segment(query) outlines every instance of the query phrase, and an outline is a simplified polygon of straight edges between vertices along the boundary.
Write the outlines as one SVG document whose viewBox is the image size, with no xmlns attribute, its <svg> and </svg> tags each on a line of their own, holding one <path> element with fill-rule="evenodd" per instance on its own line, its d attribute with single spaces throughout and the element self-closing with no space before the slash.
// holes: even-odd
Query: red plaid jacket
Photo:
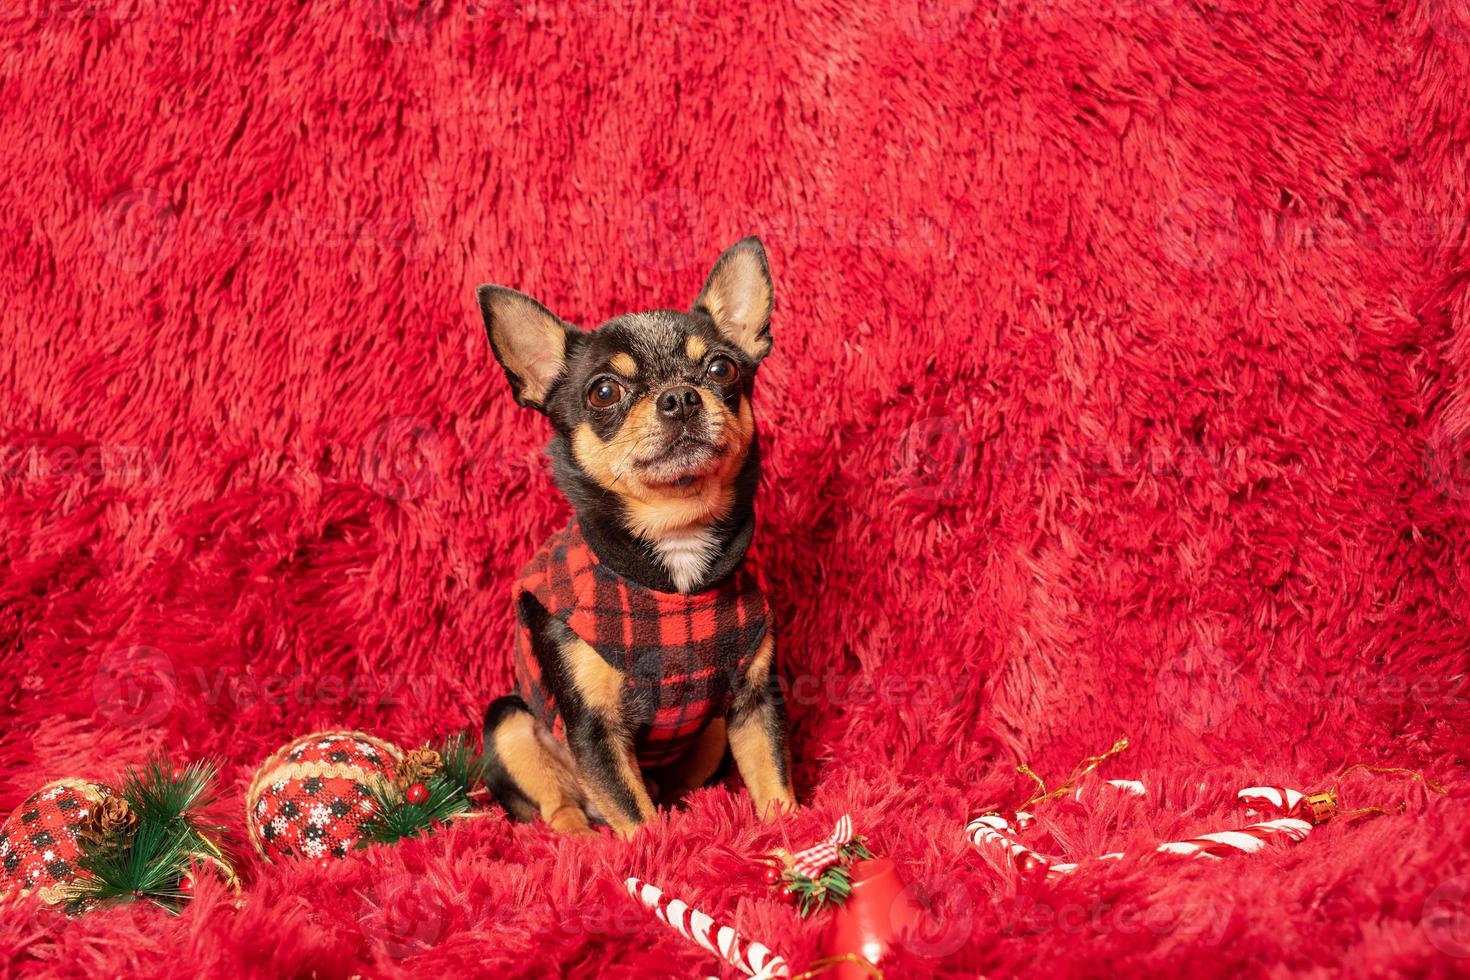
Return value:
<svg viewBox="0 0 1470 980">
<path fill-rule="evenodd" d="M 519 692 L 538 719 L 560 738 L 565 730 L 551 690 L 544 682 L 522 606 L 522 595 L 530 594 L 628 679 L 624 706 L 636 728 L 635 747 L 640 766 L 650 767 L 674 761 L 684 754 L 707 723 L 727 710 L 733 684 L 742 676 L 768 631 L 771 611 L 753 577 L 742 567 L 709 591 L 690 595 L 657 591 L 625 579 L 598 562 L 575 520 L 545 543 L 522 572 L 515 588 L 518 627 L 515 653 Z"/>
</svg>

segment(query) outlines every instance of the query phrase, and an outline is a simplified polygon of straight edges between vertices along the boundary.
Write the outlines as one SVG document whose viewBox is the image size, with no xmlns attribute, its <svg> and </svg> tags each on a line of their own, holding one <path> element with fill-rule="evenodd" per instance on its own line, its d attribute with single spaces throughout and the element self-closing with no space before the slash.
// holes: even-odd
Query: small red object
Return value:
<svg viewBox="0 0 1470 980">
<path fill-rule="evenodd" d="M 332 864 L 333 859 L 329 857 L 322 857 L 316 862 L 318 867 L 322 869 L 328 868 Z"/>
<path fill-rule="evenodd" d="M 852 889 L 848 900 L 836 910 L 827 942 L 827 955 L 856 957 L 875 967 L 889 949 L 904 933 L 918 928 L 923 919 L 923 910 L 910 899 L 891 859 L 880 858 L 855 863 L 851 870 Z M 873 970 L 849 958 L 832 969 L 833 980 L 870 980 Z"/>
<path fill-rule="evenodd" d="M 774 866 L 767 866 L 764 876 L 766 884 L 773 887 L 780 883 L 784 879 L 780 869 Z"/>
<path fill-rule="evenodd" d="M 179 881 L 178 890 L 185 894 L 192 894 L 194 890 L 194 882 L 191 876 L 186 875 Z"/>
<path fill-rule="evenodd" d="M 428 801 L 430 795 L 427 786 L 422 783 L 415 783 L 407 788 L 406 793 L 406 798 L 409 803 L 416 805 L 421 805 Z"/>
<path fill-rule="evenodd" d="M 1030 875 L 1046 871 L 1047 863 L 1033 854 L 1020 854 L 1016 859 L 1016 864 L 1023 875 Z"/>
</svg>

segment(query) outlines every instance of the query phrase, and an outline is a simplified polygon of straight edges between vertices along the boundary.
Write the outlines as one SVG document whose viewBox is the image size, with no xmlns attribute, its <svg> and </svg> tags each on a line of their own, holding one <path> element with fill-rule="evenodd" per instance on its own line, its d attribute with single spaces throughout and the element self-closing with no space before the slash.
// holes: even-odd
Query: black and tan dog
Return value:
<svg viewBox="0 0 1470 980">
<path fill-rule="evenodd" d="M 766 816 L 794 806 L 784 708 L 773 667 L 774 645 L 768 605 L 742 564 L 754 530 L 753 501 L 759 477 L 759 455 L 752 409 L 753 375 L 771 347 L 772 285 L 760 241 L 749 237 L 722 254 L 689 313 L 667 310 L 618 316 L 589 333 L 573 328 L 525 295 L 497 286 L 480 287 L 478 297 L 495 355 L 505 370 L 517 402 L 545 413 L 555 432 L 549 448 L 556 482 L 574 507 L 575 518 L 537 553 L 516 584 L 518 693 L 492 702 L 484 718 L 488 786 L 513 818 L 542 819 L 563 832 L 586 832 L 599 818 L 626 835 L 654 813 L 654 801 L 669 803 L 714 777 L 729 749 L 759 811 Z"/>
</svg>

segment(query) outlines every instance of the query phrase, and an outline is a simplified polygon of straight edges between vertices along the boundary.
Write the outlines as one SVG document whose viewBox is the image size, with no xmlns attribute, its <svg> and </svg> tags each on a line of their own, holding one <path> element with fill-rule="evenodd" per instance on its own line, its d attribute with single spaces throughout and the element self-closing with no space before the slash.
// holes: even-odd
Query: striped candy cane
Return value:
<svg viewBox="0 0 1470 980">
<path fill-rule="evenodd" d="M 1202 835 L 1191 839 L 1160 843 L 1153 852 L 1214 860 L 1234 854 L 1251 854 L 1262 850 L 1270 839 L 1278 837 L 1299 842 L 1310 833 L 1313 823 L 1300 818 L 1306 796 L 1298 791 L 1280 787 L 1250 787 L 1237 794 L 1240 802 L 1254 810 L 1272 810 L 1284 815 L 1236 829 Z M 1004 818 L 993 814 L 976 818 L 967 826 L 967 834 L 974 845 L 1000 849 L 1009 853 L 1017 867 L 1025 873 L 1044 867 L 1049 881 L 1074 873 L 1079 864 L 1048 857 L 1026 847 L 1010 835 L 1010 825 Z M 1143 785 L 1134 781 L 1108 781 L 1114 786 L 1133 795 L 1144 795 Z M 1099 855 L 1098 860 L 1117 860 L 1125 856 L 1121 851 Z M 1017 827 L 1025 827 L 1030 815 L 1017 813 Z"/>
<path fill-rule="evenodd" d="M 1040 868 L 1051 868 L 1057 860 L 1029 849 L 1011 836 L 1010 822 L 996 814 L 986 814 L 972 820 L 967 827 L 967 833 L 972 843 L 977 847 L 994 849 L 1007 853 L 1018 870 L 1029 874 Z M 1023 826 L 1029 819 L 1029 815 L 1017 813 L 1018 826 Z"/>
<path fill-rule="evenodd" d="M 1254 824 L 1238 829 L 1201 835 L 1187 840 L 1160 843 L 1153 853 L 1164 853 L 1209 860 L 1216 860 L 1233 854 L 1258 852 L 1265 847 L 1267 841 L 1278 836 L 1294 841 L 1300 841 L 1311 831 L 1311 824 L 1295 818 L 1283 818 Z M 1057 863 L 1048 868 L 1048 880 L 1075 872 L 1079 865 Z M 1125 856 L 1121 851 L 1099 855 L 1098 860 L 1117 860 Z"/>
<path fill-rule="evenodd" d="M 1306 821 L 1294 818 L 1280 818 L 1249 825 L 1239 829 L 1207 834 L 1187 840 L 1160 844 L 1155 851 L 1194 857 L 1219 858 L 1239 853 L 1256 853 L 1264 848 L 1268 840 L 1280 836 L 1292 841 L 1301 841 L 1311 832 L 1312 825 Z"/>
<path fill-rule="evenodd" d="M 661 889 L 630 876 L 625 882 L 628 893 L 659 919 L 680 934 L 720 957 L 726 962 L 758 980 L 790 976 L 790 970 L 785 960 L 760 943 L 746 940 L 730 927 L 716 924 L 711 917 L 677 899 L 666 899 Z"/>
<path fill-rule="evenodd" d="M 1306 796 L 1297 790 L 1281 787 L 1258 786 L 1239 790 L 1238 799 L 1241 804 L 1252 810 L 1261 811 L 1275 811 L 1288 815 L 1293 814 Z"/>
<path fill-rule="evenodd" d="M 989 814 L 973 819 L 967 827 L 967 835 L 976 847 L 997 849 L 1008 853 L 1019 870 L 1029 874 L 1045 866 L 1049 880 L 1075 871 L 1077 864 L 1062 862 L 1056 858 L 1047 856 L 1028 848 L 1013 837 L 1011 823 L 997 814 Z M 1147 790 L 1142 782 L 1135 780 L 1107 780 L 1102 784 L 1130 796 L 1145 796 Z M 1013 816 L 1016 830 L 1023 830 L 1033 821 L 1032 814 L 1019 810 Z M 1114 859 L 1122 857 L 1121 853 L 1101 855 L 1101 859 Z M 1083 787 L 1079 785 L 1070 795 L 1080 797 Z"/>
<path fill-rule="evenodd" d="M 1247 808 L 1247 812 L 1274 812 L 1282 816 L 1301 819 L 1315 826 L 1333 819 L 1339 812 L 1340 800 L 1336 790 L 1332 789 L 1313 794 L 1305 794 L 1294 789 L 1282 787 L 1250 787 L 1240 791 L 1238 795 L 1241 803 Z"/>
</svg>

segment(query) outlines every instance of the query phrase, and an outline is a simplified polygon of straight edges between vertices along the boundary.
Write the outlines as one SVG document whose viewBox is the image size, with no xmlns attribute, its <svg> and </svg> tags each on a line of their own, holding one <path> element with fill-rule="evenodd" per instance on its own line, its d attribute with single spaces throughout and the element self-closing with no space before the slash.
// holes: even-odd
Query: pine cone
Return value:
<svg viewBox="0 0 1470 980">
<path fill-rule="evenodd" d="M 395 782 L 401 790 L 418 783 L 425 783 L 443 769 L 443 760 L 439 753 L 433 749 L 421 748 L 407 751 L 397 767 Z"/>
<path fill-rule="evenodd" d="M 139 817 L 130 808 L 126 800 L 119 796 L 108 796 L 93 805 L 88 814 L 78 825 L 76 832 L 79 841 L 93 847 L 109 846 L 120 843 L 136 831 Z"/>
</svg>

